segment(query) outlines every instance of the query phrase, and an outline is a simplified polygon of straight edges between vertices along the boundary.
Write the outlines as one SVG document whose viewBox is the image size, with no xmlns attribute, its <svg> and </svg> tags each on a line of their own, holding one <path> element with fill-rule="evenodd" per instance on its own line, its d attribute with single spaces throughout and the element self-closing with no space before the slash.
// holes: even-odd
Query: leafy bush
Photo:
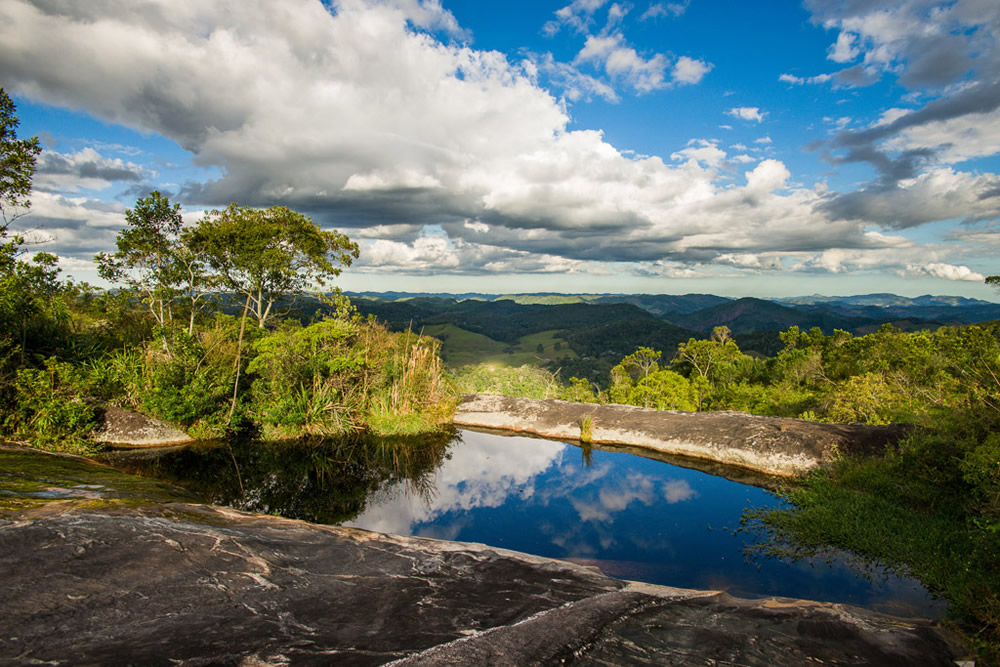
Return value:
<svg viewBox="0 0 1000 667">
<path fill-rule="evenodd" d="M 42 369 L 22 368 L 17 372 L 15 384 L 16 396 L 14 403 L 6 412 L 3 423 L 3 432 L 47 449 L 80 453 L 89 453 L 92 449 L 87 443 L 87 436 L 95 425 L 94 408 L 82 400 L 88 391 L 87 377 L 82 370 L 70 364 L 49 357 Z"/>
<path fill-rule="evenodd" d="M 457 370 L 454 376 L 455 386 L 460 393 L 480 393 L 539 399 L 546 399 L 558 397 L 562 390 L 554 374 L 548 371 L 529 365 L 518 367 L 499 366 L 491 364 L 480 364 L 473 366 L 466 366 Z"/>
<path fill-rule="evenodd" d="M 904 403 L 899 393 L 881 374 L 867 373 L 851 378 L 836 388 L 831 396 L 830 403 L 826 413 L 829 420 L 837 422 L 859 422 L 869 424 L 887 424 L 900 414 Z"/>
<path fill-rule="evenodd" d="M 595 395 L 593 385 L 586 379 L 571 377 L 568 385 L 562 388 L 559 393 L 558 398 L 562 400 L 584 403 L 595 403 L 600 402 L 600 395 Z"/>
<path fill-rule="evenodd" d="M 616 393 L 619 399 L 617 402 L 661 410 L 680 410 L 695 411 L 698 406 L 698 397 L 696 388 L 688 379 L 677 373 L 667 370 L 658 370 L 641 379 L 633 386 L 624 391 L 619 387 Z"/>
<path fill-rule="evenodd" d="M 357 413 L 362 397 L 355 395 L 355 387 L 362 378 L 364 369 L 364 353 L 357 340 L 358 326 L 342 319 L 327 319 L 304 328 L 296 323 L 287 323 L 260 338 L 254 345 L 255 355 L 246 370 L 254 378 L 251 390 L 251 411 L 258 421 L 277 432 L 299 432 L 309 434 L 333 434 L 355 429 L 360 426 Z"/>
<path fill-rule="evenodd" d="M 138 398 L 140 410 L 156 417 L 188 427 L 228 408 L 228 400 L 232 390 L 233 376 L 232 359 L 225 363 L 208 363 L 205 347 L 198 338 L 178 329 L 160 330 L 158 338 L 146 344 L 140 377 L 134 375 L 138 367 L 132 359 L 122 358 L 119 367 L 123 374 L 121 380 L 127 394 L 133 394 Z"/>
</svg>

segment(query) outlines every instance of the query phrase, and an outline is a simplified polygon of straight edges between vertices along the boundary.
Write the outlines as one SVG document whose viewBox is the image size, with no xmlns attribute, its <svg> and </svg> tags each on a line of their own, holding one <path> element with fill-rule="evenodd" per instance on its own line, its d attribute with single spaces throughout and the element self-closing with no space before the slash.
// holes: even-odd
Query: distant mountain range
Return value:
<svg viewBox="0 0 1000 667">
<path fill-rule="evenodd" d="M 772 300 L 795 305 L 840 304 L 855 306 L 900 307 L 949 306 L 965 307 L 986 306 L 996 306 L 1000 304 L 982 300 L 956 296 L 925 295 L 913 298 L 900 296 L 889 293 L 878 293 L 876 294 L 849 296 L 836 296 L 832 297 L 817 295 L 798 297 L 777 298 Z"/>
<path fill-rule="evenodd" d="M 707 338 L 716 326 L 728 327 L 742 350 L 770 357 L 783 348 L 778 333 L 796 325 L 805 331 L 817 326 L 828 335 L 838 328 L 862 336 L 888 323 L 904 331 L 933 330 L 946 325 L 963 325 L 1000 319 L 1000 303 L 960 297 L 928 295 L 912 298 L 881 294 L 840 297 L 813 296 L 779 299 L 729 298 L 705 294 L 669 295 L 570 295 L 550 293 L 494 295 L 480 293 L 446 294 L 393 292 L 385 293 L 347 293 L 360 313 L 374 315 L 394 329 L 437 330 L 446 325 L 491 339 L 503 348 L 515 352 L 528 352 L 536 346 L 531 337 L 546 331 L 560 340 L 578 359 L 559 358 L 558 365 L 566 375 L 596 376 L 641 345 L 661 350 L 669 356 L 688 338 Z M 450 336 L 445 349 L 452 354 L 462 345 L 460 336 Z"/>
<path fill-rule="evenodd" d="M 472 322 L 487 314 L 503 316 L 518 314 L 523 328 L 533 328 L 554 315 L 560 322 L 566 317 L 580 327 L 591 317 L 591 324 L 610 322 L 630 311 L 581 309 L 565 307 L 631 305 L 680 328 L 707 333 L 717 326 L 727 326 L 734 334 L 781 330 L 794 326 L 807 329 L 817 326 L 829 334 L 834 328 L 864 334 L 887 322 L 906 330 L 972 323 L 1000 319 L 1000 303 L 963 297 L 926 295 L 913 298 L 884 293 L 852 296 L 813 296 L 769 299 L 747 298 L 733 299 L 709 294 L 655 295 L 590 294 L 572 295 L 549 293 L 494 295 L 480 293 L 442 294 L 389 292 L 385 293 L 349 293 L 354 299 L 362 298 L 365 303 L 363 310 L 393 322 L 405 320 L 422 322 L 430 317 L 437 324 L 450 317 L 471 317 Z M 561 306 L 558 312 L 524 311 L 513 306 Z"/>
</svg>

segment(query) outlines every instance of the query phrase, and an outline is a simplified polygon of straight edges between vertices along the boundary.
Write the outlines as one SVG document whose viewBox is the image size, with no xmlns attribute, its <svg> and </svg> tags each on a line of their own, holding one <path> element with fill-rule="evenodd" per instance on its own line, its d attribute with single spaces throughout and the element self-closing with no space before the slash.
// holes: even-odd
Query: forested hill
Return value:
<svg viewBox="0 0 1000 667">
<path fill-rule="evenodd" d="M 734 333 L 746 333 L 788 328 L 796 325 L 805 331 L 817 326 L 828 333 L 835 329 L 852 331 L 872 325 L 874 319 L 881 323 L 889 320 L 877 317 L 862 317 L 841 314 L 833 310 L 821 308 L 797 308 L 755 298 L 741 298 L 686 314 L 670 313 L 664 316 L 667 320 L 697 331 L 710 331 L 717 326 L 727 326 Z"/>
<path fill-rule="evenodd" d="M 777 333 L 795 325 L 804 331 L 817 327 L 828 335 L 838 328 L 860 336 L 888 323 L 904 331 L 934 330 L 943 325 L 958 325 L 1000 319 L 1000 304 L 960 297 L 927 296 L 911 298 L 880 294 L 851 297 L 804 297 L 780 301 L 751 298 L 732 299 L 706 294 L 670 295 L 571 295 L 547 293 L 514 295 L 463 294 L 459 295 L 391 293 L 348 294 L 361 313 L 373 315 L 395 329 L 425 330 L 446 340 L 444 351 L 446 359 L 467 361 L 506 358 L 508 362 L 538 361 L 556 367 L 596 371 L 643 346 L 669 351 L 691 338 L 707 338 L 716 326 L 727 326 L 743 351 L 770 357 L 783 347 Z M 484 337 L 476 342 L 460 332 Z M 551 350 L 557 339 L 563 344 Z M 539 343 L 542 350 L 534 357 Z M 535 340 L 544 333 L 548 338 Z"/>
<path fill-rule="evenodd" d="M 580 344 L 585 347 L 600 346 L 604 342 L 594 342 L 613 335 L 621 342 L 633 338 L 637 334 L 650 335 L 680 342 L 698 333 L 675 326 L 636 306 L 629 304 L 596 304 L 578 303 L 551 305 L 521 304 L 511 300 L 486 301 L 472 300 L 458 301 L 433 297 L 408 299 L 403 301 L 387 301 L 353 296 L 352 303 L 364 314 L 372 314 L 395 328 L 419 328 L 443 324 L 451 324 L 467 331 L 484 335 L 496 341 L 514 344 L 525 335 L 551 330 L 580 334 Z M 609 327 L 618 334 L 603 333 Z M 634 328 L 634 334 L 623 329 Z"/>
<path fill-rule="evenodd" d="M 661 316 L 668 313 L 692 313 L 702 309 L 732 301 L 729 298 L 706 294 L 666 295 L 650 295 L 646 294 L 628 295 L 573 295 L 544 293 L 539 294 L 503 295 L 490 300 L 507 300 L 523 304 L 551 305 L 577 303 L 589 303 L 597 305 L 618 304 L 625 303 L 637 306 L 655 315 Z"/>
<path fill-rule="evenodd" d="M 878 294 L 849 297 L 801 297 L 779 300 L 748 298 L 735 299 L 705 294 L 671 295 L 564 295 L 547 293 L 497 296 L 481 294 L 443 295 L 409 295 L 394 292 L 377 295 L 370 293 L 350 295 L 362 312 L 371 313 L 395 327 L 450 323 L 500 341 L 512 342 L 527 333 L 637 321 L 648 322 L 651 317 L 691 331 L 709 333 L 715 326 L 727 326 L 734 334 L 783 330 L 794 325 L 806 330 L 816 326 L 829 334 L 836 328 L 859 334 L 871 331 L 886 323 L 908 330 L 972 323 L 1000 319 L 1000 304 L 980 300 L 946 296 L 901 297 L 889 294 Z"/>
</svg>

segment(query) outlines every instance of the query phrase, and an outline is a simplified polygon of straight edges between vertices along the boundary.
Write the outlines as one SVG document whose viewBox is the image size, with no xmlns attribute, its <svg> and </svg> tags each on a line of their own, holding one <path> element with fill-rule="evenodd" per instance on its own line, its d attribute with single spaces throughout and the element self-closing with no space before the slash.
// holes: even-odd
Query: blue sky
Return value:
<svg viewBox="0 0 1000 667">
<path fill-rule="evenodd" d="M 97 283 L 92 256 L 109 249 L 135 199 L 157 188 L 184 206 L 186 222 L 227 203 L 295 208 L 361 242 L 362 257 L 339 281 L 348 290 L 634 292 L 778 296 L 882 292 L 951 294 L 996 299 L 982 278 L 995 272 L 1000 230 L 1000 6 L 995 0 L 811 0 L 797 2 L 635 1 L 486 2 L 435 0 L 258 0 L 230 1 L 0 1 L 0 84 L 17 102 L 23 136 L 38 135 L 46 146 L 36 174 L 32 213 L 17 220 L 38 249 L 58 253 L 68 274 Z"/>
</svg>

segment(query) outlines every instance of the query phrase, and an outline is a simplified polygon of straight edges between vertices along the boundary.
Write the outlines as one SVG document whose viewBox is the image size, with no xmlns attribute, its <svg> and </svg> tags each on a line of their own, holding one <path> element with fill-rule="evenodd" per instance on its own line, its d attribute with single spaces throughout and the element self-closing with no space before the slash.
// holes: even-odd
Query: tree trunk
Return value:
<svg viewBox="0 0 1000 667">
<path fill-rule="evenodd" d="M 238 341 L 238 349 L 235 362 L 235 376 L 233 394 L 227 421 L 230 426 L 235 409 L 238 392 L 238 385 L 240 377 L 242 350 L 242 344 L 245 328 L 246 321 L 250 303 L 250 298 L 249 294 L 245 305 L 241 320 L 241 324 Z"/>
</svg>

